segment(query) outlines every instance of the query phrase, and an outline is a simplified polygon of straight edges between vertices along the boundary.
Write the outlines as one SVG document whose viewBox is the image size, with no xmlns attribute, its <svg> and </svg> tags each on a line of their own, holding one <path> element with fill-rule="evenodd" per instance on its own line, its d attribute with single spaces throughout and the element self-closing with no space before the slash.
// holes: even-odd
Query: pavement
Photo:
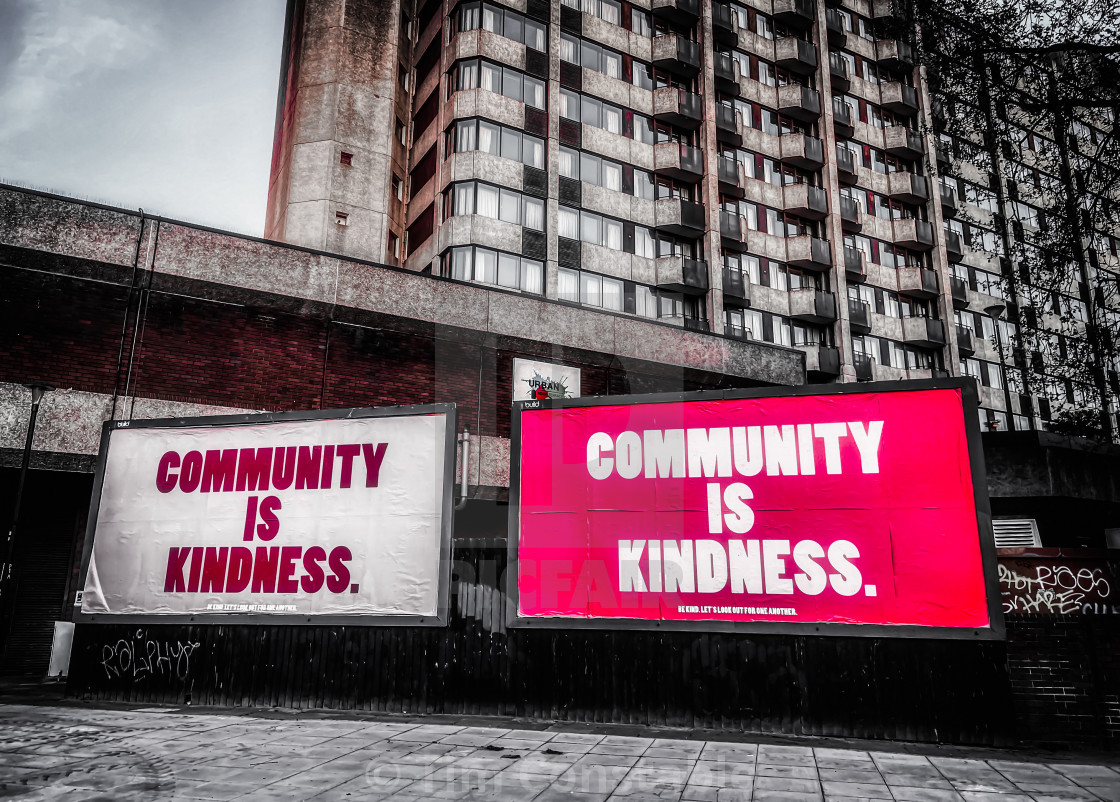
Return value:
<svg viewBox="0 0 1120 802">
<path fill-rule="evenodd" d="M 219 710 L 121 705 L 101 707 L 61 702 L 19 704 L 9 696 L 0 706 L 0 796 L 23 800 L 489 800 L 527 802 L 626 800 L 677 800 L 695 802 L 740 802 L 893 800 L 897 802 L 999 802 L 1120 801 L 1120 756 L 1075 757 L 1069 754 L 1028 754 L 917 744 L 770 739 L 704 740 L 689 732 L 632 734 L 636 729 L 510 721 L 438 723 L 436 718 L 379 718 L 335 711 Z"/>
</svg>

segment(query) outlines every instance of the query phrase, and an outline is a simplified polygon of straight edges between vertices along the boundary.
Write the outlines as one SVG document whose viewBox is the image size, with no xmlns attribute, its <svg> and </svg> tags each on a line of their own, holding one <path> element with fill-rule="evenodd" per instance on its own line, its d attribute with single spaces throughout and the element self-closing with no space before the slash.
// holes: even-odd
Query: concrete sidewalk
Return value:
<svg viewBox="0 0 1120 802">
<path fill-rule="evenodd" d="M 886 744 L 883 751 L 764 743 L 672 739 L 577 732 L 560 725 L 541 730 L 332 717 L 280 717 L 268 711 L 235 715 L 159 709 L 101 709 L 56 705 L 0 704 L 0 795 L 23 800 L 141 800 L 160 799 L 255 800 L 474 799 L 549 802 L 556 800 L 655 799 L 704 801 L 743 800 L 896 800 L 900 802 L 1008 802 L 1074 800 L 1120 801 L 1120 770 L 1115 766 L 1022 758 L 996 759 L 991 752 Z"/>
</svg>

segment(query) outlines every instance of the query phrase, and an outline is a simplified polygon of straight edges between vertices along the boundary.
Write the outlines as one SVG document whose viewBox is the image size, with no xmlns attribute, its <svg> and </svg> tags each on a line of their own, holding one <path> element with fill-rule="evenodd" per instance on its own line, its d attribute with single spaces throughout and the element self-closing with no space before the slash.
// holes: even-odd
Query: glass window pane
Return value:
<svg viewBox="0 0 1120 802">
<path fill-rule="evenodd" d="M 583 212 L 580 216 L 580 238 L 582 241 L 594 244 L 601 244 L 602 238 L 602 219 L 597 215 L 591 213 Z"/>
<path fill-rule="evenodd" d="M 480 73 L 480 87 L 488 91 L 501 92 L 501 67 L 482 61 Z"/>
<path fill-rule="evenodd" d="M 604 51 L 602 56 L 601 71 L 611 78 L 621 78 L 622 74 L 622 59 L 619 54 L 608 51 Z"/>
<path fill-rule="evenodd" d="M 618 107 L 603 104 L 603 114 L 602 127 L 611 133 L 622 134 L 622 110 Z"/>
<path fill-rule="evenodd" d="M 500 127 L 496 124 L 485 121 L 480 121 L 479 126 L 479 139 L 478 150 L 495 155 L 499 154 Z"/>
<path fill-rule="evenodd" d="M 522 146 L 523 150 L 522 157 L 523 162 L 528 165 L 540 169 L 544 169 L 545 165 L 544 146 L 543 140 L 525 134 L 522 138 Z"/>
<path fill-rule="evenodd" d="M 621 3 L 616 0 L 601 0 L 601 6 L 600 15 L 604 21 L 617 25 L 621 25 Z"/>
<path fill-rule="evenodd" d="M 582 153 L 580 156 L 580 175 L 582 180 L 588 183 L 598 185 L 601 183 L 600 172 L 601 162 L 600 158 L 592 154 Z"/>
<path fill-rule="evenodd" d="M 579 154 L 575 150 L 561 146 L 559 152 L 559 174 L 565 177 L 575 179 L 579 179 Z"/>
<path fill-rule="evenodd" d="M 468 247 L 461 247 L 453 250 L 452 263 L 452 272 L 451 277 L 460 280 L 469 280 L 471 276 L 472 264 L 472 249 Z"/>
<path fill-rule="evenodd" d="M 471 182 L 456 185 L 454 191 L 453 215 L 457 216 L 464 215 L 469 215 L 474 213 L 474 189 L 475 185 Z"/>
<path fill-rule="evenodd" d="M 602 306 L 607 309 L 618 311 L 623 310 L 623 291 L 624 287 L 623 282 L 615 279 L 604 278 L 602 281 Z"/>
<path fill-rule="evenodd" d="M 457 124 L 456 133 L 456 144 L 455 148 L 456 152 L 465 152 L 477 150 L 477 125 L 476 121 L 471 120 L 469 121 L 461 121 Z"/>
<path fill-rule="evenodd" d="M 506 67 L 503 71 L 503 81 L 502 94 L 505 96 L 515 100 L 521 101 L 523 97 L 522 92 L 522 74 L 513 69 Z"/>
<path fill-rule="evenodd" d="M 479 65 L 477 61 L 469 61 L 460 63 L 459 70 L 459 76 L 458 89 L 472 89 L 478 87 L 479 73 Z"/>
<path fill-rule="evenodd" d="M 524 226 L 533 230 L 544 231 L 544 202 L 539 199 L 524 197 L 522 201 L 524 212 Z"/>
<path fill-rule="evenodd" d="M 602 185 L 606 188 L 618 191 L 621 190 L 621 165 L 612 162 L 604 161 L 602 164 Z"/>
<path fill-rule="evenodd" d="M 605 243 L 606 247 L 618 250 L 622 250 L 622 225 L 619 221 L 609 220 L 604 220 L 605 228 Z"/>
<path fill-rule="evenodd" d="M 476 213 L 487 217 L 498 218 L 499 200 L 499 193 L 498 188 L 490 185 L 482 184 L 478 184 L 477 187 Z"/>
<path fill-rule="evenodd" d="M 496 252 L 487 249 L 477 248 L 475 258 L 475 269 L 474 278 L 477 281 L 494 284 L 496 276 Z"/>
<path fill-rule="evenodd" d="M 558 271 L 558 281 L 557 296 L 559 300 L 574 302 L 579 302 L 578 272 L 560 267 Z"/>
<path fill-rule="evenodd" d="M 635 254 L 647 258 L 654 258 L 654 241 L 649 229 L 641 226 L 635 226 Z"/>
<path fill-rule="evenodd" d="M 562 32 L 560 54 L 561 60 L 575 64 L 580 64 L 579 54 L 580 50 L 580 44 L 577 38 L 567 33 Z"/>
<path fill-rule="evenodd" d="M 598 307 L 602 305 L 602 285 L 601 278 L 597 275 L 586 273 L 580 273 L 580 299 L 582 303 Z"/>
<path fill-rule="evenodd" d="M 522 18 L 514 12 L 506 10 L 505 15 L 503 36 L 518 42 L 523 42 L 523 25 Z"/>
<path fill-rule="evenodd" d="M 545 85 L 543 81 L 534 77 L 525 76 L 524 81 L 524 102 L 528 105 L 535 108 L 542 109 L 546 108 L 545 95 Z"/>
<path fill-rule="evenodd" d="M 502 10 L 489 4 L 484 4 L 482 12 L 482 25 L 485 30 L 492 31 L 496 33 L 502 33 Z"/>
<path fill-rule="evenodd" d="M 508 128 L 503 128 L 501 132 L 501 154 L 503 158 L 521 161 L 521 136 L 519 132 Z"/>
<path fill-rule="evenodd" d="M 502 221 L 518 224 L 520 223 L 519 205 L 520 197 L 518 193 L 508 190 L 502 189 L 500 195 L 500 210 L 499 217 Z"/>
<path fill-rule="evenodd" d="M 635 286 L 635 314 L 642 317 L 653 318 L 657 318 L 657 312 L 656 297 L 653 292 L 649 287 L 642 285 Z"/>
<path fill-rule="evenodd" d="M 596 99 L 584 96 L 582 99 L 582 120 L 586 123 L 598 127 L 600 126 L 602 103 Z"/>
<path fill-rule="evenodd" d="M 546 31 L 544 26 L 532 20 L 525 20 L 525 42 L 526 46 L 541 52 L 546 52 Z"/>
<path fill-rule="evenodd" d="M 564 237 L 571 239 L 579 239 L 578 229 L 579 225 L 578 220 L 579 216 L 577 211 L 566 207 L 559 207 L 558 214 L 558 235 Z"/>
<path fill-rule="evenodd" d="M 581 49 L 581 60 L 582 66 L 596 71 L 600 71 L 600 62 L 602 50 L 598 45 L 587 41 L 583 41 Z"/>
<path fill-rule="evenodd" d="M 498 264 L 497 283 L 501 286 L 509 288 L 517 288 L 519 284 L 519 258 L 515 256 L 507 254 L 499 254 L 498 259 Z"/>
<path fill-rule="evenodd" d="M 521 288 L 523 292 L 527 292 L 535 294 L 542 294 L 543 290 L 543 264 L 538 261 L 523 259 L 521 261 Z"/>
</svg>

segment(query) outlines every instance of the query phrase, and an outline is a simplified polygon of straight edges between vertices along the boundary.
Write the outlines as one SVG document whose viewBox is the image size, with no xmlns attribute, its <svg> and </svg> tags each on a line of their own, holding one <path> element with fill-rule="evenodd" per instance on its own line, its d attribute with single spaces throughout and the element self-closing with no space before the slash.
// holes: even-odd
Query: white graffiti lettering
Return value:
<svg viewBox="0 0 1120 802">
<path fill-rule="evenodd" d="M 115 643 L 103 645 L 101 651 L 101 664 L 109 679 L 124 678 L 136 681 L 157 676 L 186 680 L 190 672 L 190 659 L 193 652 L 201 645 L 197 642 L 165 641 L 149 638 L 143 630 L 138 630 L 132 639 L 119 639 Z"/>
<path fill-rule="evenodd" d="M 1037 565 L 1034 577 L 1027 576 L 1000 562 L 998 569 L 1003 599 L 1004 614 L 1028 613 L 1071 614 L 1097 612 L 1111 605 L 1099 604 L 1111 597 L 1111 587 L 1101 568 L 1081 568 L 1075 570 L 1068 566 Z"/>
</svg>

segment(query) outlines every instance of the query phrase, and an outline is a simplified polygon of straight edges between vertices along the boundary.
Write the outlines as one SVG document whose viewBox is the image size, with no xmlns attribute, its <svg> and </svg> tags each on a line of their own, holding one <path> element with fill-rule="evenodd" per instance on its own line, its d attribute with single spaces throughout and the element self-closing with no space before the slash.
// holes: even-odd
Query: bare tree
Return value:
<svg viewBox="0 0 1120 802">
<path fill-rule="evenodd" d="M 992 213 L 965 215 L 965 221 L 995 234 L 971 245 L 992 254 L 1002 281 L 1010 318 L 1017 324 L 1005 340 L 1015 357 L 1008 381 L 1014 391 L 1050 400 L 1050 428 L 1060 432 L 1111 440 L 1115 437 L 1112 412 L 1117 410 L 1120 339 L 1120 267 L 1113 238 L 1120 238 L 1120 141 L 1115 123 L 1120 113 L 1120 0 L 908 0 L 887 23 L 910 29 L 917 56 L 936 100 L 934 128 L 951 136 L 962 178 L 985 182 L 996 198 Z"/>
</svg>

